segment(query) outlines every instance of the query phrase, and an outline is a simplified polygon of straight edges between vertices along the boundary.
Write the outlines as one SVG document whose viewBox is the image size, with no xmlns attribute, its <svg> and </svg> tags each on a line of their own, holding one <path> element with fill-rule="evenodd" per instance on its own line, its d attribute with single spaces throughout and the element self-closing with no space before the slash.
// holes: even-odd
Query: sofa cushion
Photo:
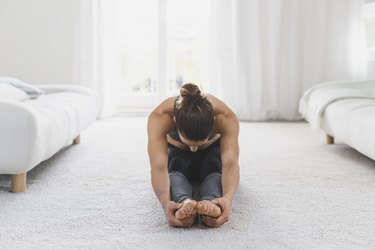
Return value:
<svg viewBox="0 0 375 250">
<path fill-rule="evenodd" d="M 0 83 L 0 100 L 20 101 L 24 101 L 28 99 L 29 98 L 27 94 L 23 91 L 13 86 L 8 84 Z"/>
<path fill-rule="evenodd" d="M 61 92 L 43 95 L 36 99 L 31 99 L 24 102 L 34 111 L 38 126 L 40 132 L 38 136 L 38 151 L 35 155 L 40 155 L 44 159 L 51 157 L 56 152 L 65 145 L 69 144 L 76 136 L 95 120 L 98 114 L 98 105 L 96 97 L 93 95 L 67 91 L 63 91 Z"/>
</svg>

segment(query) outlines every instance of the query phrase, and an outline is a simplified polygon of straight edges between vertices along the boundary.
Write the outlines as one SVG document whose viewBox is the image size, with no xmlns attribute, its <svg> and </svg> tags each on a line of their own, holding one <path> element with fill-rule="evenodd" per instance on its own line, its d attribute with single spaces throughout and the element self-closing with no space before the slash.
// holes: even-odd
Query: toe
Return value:
<svg viewBox="0 0 375 250">
<path fill-rule="evenodd" d="M 196 206 L 197 209 L 201 209 L 202 207 L 202 203 L 200 202 L 198 202 Z"/>
<path fill-rule="evenodd" d="M 206 202 L 205 207 L 206 212 L 210 211 L 209 210 L 209 203 L 208 205 Z"/>
</svg>

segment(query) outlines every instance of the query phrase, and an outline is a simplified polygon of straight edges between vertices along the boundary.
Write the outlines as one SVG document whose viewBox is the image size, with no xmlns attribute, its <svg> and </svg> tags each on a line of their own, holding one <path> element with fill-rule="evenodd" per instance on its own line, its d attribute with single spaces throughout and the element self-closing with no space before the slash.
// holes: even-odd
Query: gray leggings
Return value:
<svg viewBox="0 0 375 250">
<path fill-rule="evenodd" d="M 193 152 L 180 149 L 172 145 L 168 144 L 168 169 L 169 173 L 171 190 L 170 191 L 172 200 L 179 203 L 188 198 L 193 199 L 193 194 L 192 181 L 197 180 L 200 184 L 199 196 L 201 200 L 211 200 L 222 196 L 221 173 L 222 171 L 220 149 L 220 140 L 218 140 L 207 148 Z"/>
</svg>

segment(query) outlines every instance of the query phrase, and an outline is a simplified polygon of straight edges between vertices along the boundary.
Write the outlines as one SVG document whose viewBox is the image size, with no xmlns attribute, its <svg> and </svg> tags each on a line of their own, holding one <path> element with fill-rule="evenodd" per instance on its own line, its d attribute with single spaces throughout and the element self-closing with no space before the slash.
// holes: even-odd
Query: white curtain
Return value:
<svg viewBox="0 0 375 250">
<path fill-rule="evenodd" d="M 365 78 L 367 65 L 365 53 L 365 44 L 363 22 L 361 16 L 362 0 L 212 0 L 212 20 L 211 69 L 209 90 L 221 98 L 237 113 L 240 119 L 256 121 L 280 119 L 293 120 L 301 118 L 298 112 L 298 103 L 303 91 L 315 84 L 326 81 L 341 80 L 361 80 Z"/>
<path fill-rule="evenodd" d="M 83 85 L 95 90 L 98 95 L 100 103 L 100 117 L 105 117 L 116 113 L 116 108 L 113 99 L 113 93 L 112 89 L 114 73 L 113 56 L 114 42 L 113 35 L 113 0 L 80 0 L 79 13 L 79 18 L 76 33 L 77 40 L 76 44 L 75 63 L 75 80 L 79 85 Z"/>
</svg>

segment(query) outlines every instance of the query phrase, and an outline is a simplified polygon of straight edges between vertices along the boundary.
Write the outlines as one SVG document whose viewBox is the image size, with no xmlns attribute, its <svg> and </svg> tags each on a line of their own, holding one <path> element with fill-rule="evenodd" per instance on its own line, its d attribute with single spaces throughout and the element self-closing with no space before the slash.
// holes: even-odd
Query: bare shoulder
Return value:
<svg viewBox="0 0 375 250">
<path fill-rule="evenodd" d="M 168 132 L 173 129 L 174 125 L 173 116 L 174 102 L 176 97 L 169 97 L 159 104 L 150 114 L 148 118 L 148 128 L 149 136 L 152 134 L 159 134 L 159 136 L 163 136 Z"/>
<path fill-rule="evenodd" d="M 215 123 L 216 129 L 218 132 L 226 134 L 231 133 L 238 133 L 238 129 L 239 125 L 238 119 L 235 113 L 222 101 L 218 98 L 211 94 L 205 94 L 205 95 L 212 105 L 215 113 Z"/>
<path fill-rule="evenodd" d="M 174 102 L 176 98 L 177 97 L 169 97 L 162 102 L 152 111 L 150 115 L 165 115 L 163 114 L 172 115 L 173 117 Z"/>
<path fill-rule="evenodd" d="M 215 116 L 222 116 L 226 117 L 228 116 L 232 116 L 236 117 L 235 113 L 222 101 L 218 98 L 211 94 L 205 94 L 205 95 L 212 105 L 215 113 Z"/>
</svg>

